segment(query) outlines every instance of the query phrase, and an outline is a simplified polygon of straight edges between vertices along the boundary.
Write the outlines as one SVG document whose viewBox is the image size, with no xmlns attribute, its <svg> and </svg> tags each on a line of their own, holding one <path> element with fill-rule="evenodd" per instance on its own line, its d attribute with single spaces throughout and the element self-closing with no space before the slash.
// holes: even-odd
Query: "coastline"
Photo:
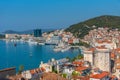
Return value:
<svg viewBox="0 0 120 80">
<path fill-rule="evenodd" d="M 54 52 L 53 50 L 53 46 L 51 45 L 30 45 L 26 43 L 24 44 L 21 43 L 19 44 L 15 47 L 12 43 L 8 44 L 7 44 L 4 40 L 6 40 L 7 39 L 0 39 L 1 40 L 2 40 L 4 41 L 2 41 L 0 41 L 1 44 L 2 42 L 1 46 L 0 54 L 2 55 L 1 60 L 5 60 L 4 62 L 0 61 L 1 67 L 0 69 L 7 68 L 12 67 L 10 66 L 15 66 L 17 70 L 18 69 L 19 65 L 23 64 L 25 66 L 25 70 L 30 69 L 32 69 L 38 67 L 39 63 L 42 61 L 44 62 L 48 62 L 51 58 L 58 59 L 66 58 L 67 57 L 71 57 L 71 58 L 79 54 L 79 51 L 77 50 L 76 49 L 71 51 L 71 50 L 64 52 Z M 29 55 L 33 54 L 32 55 L 32 56 Z M 21 58 L 22 56 L 22 60 Z M 32 65 L 29 65 L 30 64 Z"/>
</svg>

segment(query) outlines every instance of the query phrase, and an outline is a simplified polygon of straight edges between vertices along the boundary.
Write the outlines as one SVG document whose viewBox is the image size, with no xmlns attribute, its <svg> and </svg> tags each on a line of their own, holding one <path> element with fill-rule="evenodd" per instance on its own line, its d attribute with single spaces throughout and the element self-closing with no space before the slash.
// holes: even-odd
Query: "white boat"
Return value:
<svg viewBox="0 0 120 80">
<path fill-rule="evenodd" d="M 56 47 L 55 45 L 55 48 L 53 50 L 58 52 L 59 51 L 63 52 L 69 50 L 70 49 L 68 45 L 66 47 L 66 44 L 61 41 Z"/>
<path fill-rule="evenodd" d="M 58 46 L 54 46 L 56 47 L 53 49 L 56 53 L 57 52 L 61 51 L 62 48 Z"/>
<path fill-rule="evenodd" d="M 63 48 L 62 48 L 61 52 L 64 52 L 69 50 L 71 48 L 68 46 Z"/>
<path fill-rule="evenodd" d="M 52 40 L 48 40 L 44 43 L 47 45 L 56 45 L 58 43 Z"/>
<path fill-rule="evenodd" d="M 38 43 L 39 42 L 35 42 L 33 39 L 29 39 L 28 42 L 29 44 L 33 44 L 37 45 Z"/>
<path fill-rule="evenodd" d="M 40 45 L 45 45 L 45 43 L 37 43 Z"/>
</svg>

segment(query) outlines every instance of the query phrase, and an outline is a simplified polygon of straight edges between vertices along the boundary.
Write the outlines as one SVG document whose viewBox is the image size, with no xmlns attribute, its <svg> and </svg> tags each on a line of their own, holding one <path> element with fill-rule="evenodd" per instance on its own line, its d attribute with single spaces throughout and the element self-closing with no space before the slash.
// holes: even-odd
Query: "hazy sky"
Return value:
<svg viewBox="0 0 120 80">
<path fill-rule="evenodd" d="M 71 24 L 78 23 L 78 22 L 86 20 L 90 18 L 102 15 L 116 15 L 120 16 L 120 0 L 0 0 L 0 31 L 9 30 L 24 30 L 36 28 L 62 28 L 69 27 Z"/>
</svg>

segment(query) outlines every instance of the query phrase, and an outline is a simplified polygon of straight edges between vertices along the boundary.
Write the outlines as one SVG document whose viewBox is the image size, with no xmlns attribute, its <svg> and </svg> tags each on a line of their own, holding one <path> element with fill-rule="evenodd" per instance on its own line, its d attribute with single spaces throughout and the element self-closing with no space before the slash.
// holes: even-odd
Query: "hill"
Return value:
<svg viewBox="0 0 120 80">
<path fill-rule="evenodd" d="M 33 30 L 20 31 L 8 30 L 5 31 L 1 33 L 6 34 L 33 34 Z M 55 30 L 56 29 L 42 29 L 42 32 L 47 32 Z"/>
<path fill-rule="evenodd" d="M 6 34 L 29 34 L 33 33 L 33 30 L 20 31 L 8 30 L 5 31 L 1 33 Z"/>
<path fill-rule="evenodd" d="M 101 27 L 107 27 L 111 29 L 113 29 L 118 28 L 120 31 L 120 16 L 112 16 L 108 15 L 105 15 L 97 17 L 81 22 L 76 24 L 71 25 L 70 27 L 65 30 L 65 31 L 69 31 L 73 33 L 74 35 L 75 36 L 81 38 L 82 38 L 87 34 L 88 34 L 90 30 Z"/>
</svg>

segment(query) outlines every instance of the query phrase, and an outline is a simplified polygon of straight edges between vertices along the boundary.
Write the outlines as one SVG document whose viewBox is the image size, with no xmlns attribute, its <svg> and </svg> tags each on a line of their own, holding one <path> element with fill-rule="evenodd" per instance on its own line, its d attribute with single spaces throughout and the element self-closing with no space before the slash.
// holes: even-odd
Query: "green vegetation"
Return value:
<svg viewBox="0 0 120 80">
<path fill-rule="evenodd" d="M 83 54 L 78 54 L 80 55 L 76 56 L 77 59 L 83 59 Z"/>
<path fill-rule="evenodd" d="M 88 44 L 84 42 L 80 41 L 81 42 L 74 44 L 70 44 L 73 46 L 81 46 L 90 47 L 90 44 Z"/>
<path fill-rule="evenodd" d="M 67 58 L 70 62 L 71 60 L 71 58 L 70 57 L 66 57 L 66 60 Z"/>
<path fill-rule="evenodd" d="M 57 73 L 59 72 L 55 69 L 55 66 L 52 66 L 52 72 Z"/>
<path fill-rule="evenodd" d="M 67 74 L 63 73 L 62 76 L 62 77 L 67 78 Z"/>
<path fill-rule="evenodd" d="M 72 58 L 71 61 L 72 62 L 76 60 L 82 59 L 83 58 L 83 54 L 81 54 L 77 55 L 77 56 Z"/>
<path fill-rule="evenodd" d="M 78 23 L 78 24 L 71 25 L 70 27 L 65 30 L 65 31 L 69 32 L 68 31 L 72 32 L 74 36 L 81 38 L 83 38 L 87 33 L 88 35 L 89 31 L 100 27 L 107 27 L 111 29 L 113 29 L 118 28 L 120 31 L 120 16 L 113 16 L 105 15 L 103 16 L 102 16 L 90 19 L 86 21 Z M 93 27 L 94 24 L 96 27 Z"/>
<path fill-rule="evenodd" d="M 24 66 L 22 65 L 19 66 L 18 74 L 21 74 L 24 69 Z"/>
<path fill-rule="evenodd" d="M 72 58 L 68 57 L 66 57 L 67 60 L 68 58 L 70 62 L 72 62 L 79 59 L 83 59 L 83 54 L 78 54 L 78 55 Z"/>
<path fill-rule="evenodd" d="M 72 74 L 72 76 L 78 76 L 80 74 L 76 71 L 73 71 Z"/>
<path fill-rule="evenodd" d="M 0 39 L 4 39 L 5 37 L 5 35 L 0 34 Z"/>
</svg>

